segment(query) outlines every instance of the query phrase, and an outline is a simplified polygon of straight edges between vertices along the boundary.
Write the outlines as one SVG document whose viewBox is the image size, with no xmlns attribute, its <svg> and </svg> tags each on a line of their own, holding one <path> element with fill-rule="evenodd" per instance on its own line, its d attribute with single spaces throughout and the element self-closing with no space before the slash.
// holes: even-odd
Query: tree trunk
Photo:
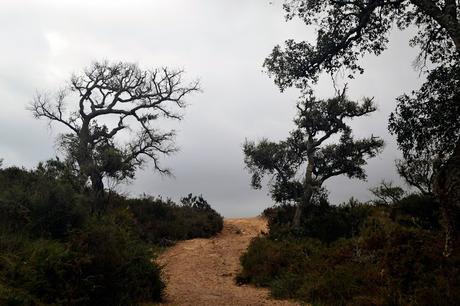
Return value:
<svg viewBox="0 0 460 306">
<path fill-rule="evenodd" d="M 302 207 L 301 203 L 298 203 L 296 207 L 295 213 L 293 219 L 293 223 L 292 221 L 293 228 L 298 228 L 300 227 L 302 211 Z"/>
<path fill-rule="evenodd" d="M 460 216 L 460 138 L 456 144 L 456 148 L 445 165 L 440 170 L 436 177 L 434 185 L 434 191 L 438 198 L 443 218 L 443 224 L 445 231 L 445 246 L 444 255 L 448 257 L 457 246 L 458 248 Z M 455 1 L 451 1 L 448 5 L 441 10 L 434 1 L 430 1 L 412 0 L 411 2 L 418 7 L 427 15 L 431 17 L 448 33 L 454 44 L 457 52 L 460 52 L 460 27 L 457 21 L 457 12 L 458 6 Z"/>
<path fill-rule="evenodd" d="M 296 209 L 293 220 L 293 228 L 300 228 L 301 224 L 302 215 L 304 208 L 308 206 L 310 203 L 313 192 L 312 186 L 309 186 L 309 187 L 305 189 L 305 192 L 303 197 L 301 201 L 297 204 Z"/>
<path fill-rule="evenodd" d="M 303 209 L 310 204 L 311 198 L 313 194 L 313 180 L 312 175 L 313 169 L 313 165 L 311 162 L 312 157 L 308 157 L 309 161 L 307 166 L 305 178 L 304 183 L 304 192 L 301 199 L 300 200 L 296 207 L 296 210 L 293 219 L 293 223 L 292 221 L 293 228 L 297 229 L 300 228 L 302 216 Z"/>
<path fill-rule="evenodd" d="M 92 213 L 101 213 L 105 209 L 104 196 L 104 191 L 103 176 L 98 170 L 93 159 L 93 156 L 91 148 L 91 139 L 89 129 L 89 121 L 87 120 L 83 122 L 82 127 L 78 136 L 79 140 L 77 156 L 77 161 L 79 165 L 81 174 L 84 176 L 85 180 L 90 179 L 91 183 L 91 187 L 93 195 L 92 208 L 91 206 Z"/>
<path fill-rule="evenodd" d="M 434 190 L 439 200 L 443 221 L 443 225 L 445 232 L 445 240 L 444 255 L 447 257 L 451 255 L 454 249 L 458 248 L 459 240 L 460 208 L 460 138 L 457 142 L 455 150 L 447 162 L 440 170 L 436 178 Z"/>
<path fill-rule="evenodd" d="M 94 195 L 93 202 L 93 212 L 98 214 L 104 211 L 105 210 L 104 191 L 104 186 L 102 177 L 99 173 L 95 172 L 93 173 L 92 173 L 90 177 L 92 190 Z"/>
</svg>

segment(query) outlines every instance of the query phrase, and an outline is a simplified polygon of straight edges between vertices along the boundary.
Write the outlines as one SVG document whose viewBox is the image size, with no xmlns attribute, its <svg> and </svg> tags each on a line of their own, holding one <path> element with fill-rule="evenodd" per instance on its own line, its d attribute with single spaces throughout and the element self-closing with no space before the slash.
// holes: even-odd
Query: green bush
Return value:
<svg viewBox="0 0 460 306">
<path fill-rule="evenodd" d="M 111 193 L 105 195 L 107 210 L 98 215 L 90 214 L 92 197 L 78 176 L 56 159 L 43 164 L 31 171 L 15 167 L 0 169 L 0 255 L 0 305 L 137 305 L 143 302 L 156 302 L 161 300 L 165 286 L 161 278 L 161 269 L 153 260 L 155 246 L 149 243 L 160 243 L 197 237 L 208 237 L 222 230 L 223 220 L 202 197 L 188 196 L 181 205 L 159 199 L 130 199 Z"/>
<path fill-rule="evenodd" d="M 403 198 L 392 206 L 391 211 L 391 218 L 403 225 L 435 230 L 440 229 L 440 212 L 439 205 L 436 201 L 433 196 L 429 196 L 417 194 L 412 194 Z"/>
<path fill-rule="evenodd" d="M 299 273 L 304 269 L 305 258 L 309 258 L 316 255 L 323 247 L 319 241 L 311 239 L 307 240 L 302 240 L 291 238 L 279 240 L 274 240 L 268 237 L 257 237 L 252 240 L 250 245 L 246 252 L 241 256 L 241 263 L 243 267 L 243 271 L 237 276 L 237 282 L 244 283 L 250 282 L 262 286 L 269 286 L 272 281 L 287 273 Z"/>
<path fill-rule="evenodd" d="M 214 210 L 209 205 L 202 197 L 197 198 L 190 195 L 182 201 L 186 204 L 179 205 L 169 200 L 164 201 L 160 198 L 126 199 L 125 202 L 129 207 L 129 211 L 132 212 L 142 238 L 148 242 L 161 244 L 181 240 L 196 238 L 208 238 L 220 232 L 223 226 L 223 218 Z"/>
<path fill-rule="evenodd" d="M 302 213 L 301 228 L 292 229 L 291 224 L 295 211 L 295 205 L 281 205 L 267 209 L 263 212 L 263 216 L 267 217 L 269 230 L 271 236 L 281 238 L 287 235 L 293 235 L 297 237 L 307 237 L 321 240 L 326 243 L 330 243 L 341 238 L 349 238 L 358 233 L 363 223 L 371 212 L 373 207 L 367 204 L 363 204 L 353 199 L 346 203 L 336 206 L 331 205 L 324 199 L 318 203 L 305 206 Z"/>
<path fill-rule="evenodd" d="M 100 220 L 88 221 L 85 227 L 73 233 L 66 242 L 52 240 L 23 238 L 19 240 L 17 235 L 9 234 L 0 237 L 0 241 L 2 248 L 0 259 L 0 287 L 5 293 L 4 303 L 14 305 L 35 305 L 34 303 L 53 305 L 135 305 L 143 301 L 160 301 L 164 287 L 159 267 L 152 262 L 152 251 L 136 238 L 131 230 L 120 224 L 113 223 L 113 218 L 107 218 L 111 220 Z"/>
<path fill-rule="evenodd" d="M 124 222 L 115 222 L 119 217 L 108 216 L 104 219 L 93 220 L 86 228 L 73 234 L 69 243 L 70 250 L 76 254 L 80 260 L 76 268 L 81 274 L 74 278 L 82 297 L 78 300 L 84 300 L 84 305 L 132 305 L 142 301 L 161 301 L 164 285 L 160 277 L 160 268 L 152 262 L 152 251 L 146 247 Z"/>
<path fill-rule="evenodd" d="M 458 305 L 460 301 L 460 254 L 454 254 L 447 258 L 442 255 L 444 239 L 442 231 L 439 227 L 438 212 L 435 204 L 424 197 L 417 195 L 404 198 L 391 206 L 376 206 L 352 202 L 335 208 L 323 207 L 311 215 L 307 214 L 302 227 L 308 227 L 301 233 L 292 233 L 287 226 L 282 227 L 282 222 L 289 222 L 284 213 L 294 212 L 292 207 L 273 208 L 265 212 L 271 222 L 269 233 L 253 240 L 246 252 L 241 256 L 242 271 L 236 279 L 241 283 L 251 283 L 269 288 L 273 296 L 279 298 L 292 298 L 318 305 Z M 334 232 L 329 236 L 324 234 L 327 228 Z M 320 225 L 320 220 L 331 223 L 326 226 Z M 309 219 L 312 215 L 320 216 L 318 220 Z M 338 229 L 333 229 L 331 225 L 341 225 Z M 310 229 L 318 225 L 320 229 Z M 311 220 L 307 225 L 305 220 Z"/>
<path fill-rule="evenodd" d="M 3 230 L 10 231 L 24 230 L 37 237 L 57 239 L 61 239 L 68 235 L 71 230 L 82 226 L 87 215 L 86 204 L 83 197 L 76 193 L 71 184 L 49 175 L 43 167 L 35 171 L 27 171 L 23 169 L 15 168 L 8 168 L 0 171 L 0 208 L 3 212 L 0 216 L 0 226 Z"/>
</svg>

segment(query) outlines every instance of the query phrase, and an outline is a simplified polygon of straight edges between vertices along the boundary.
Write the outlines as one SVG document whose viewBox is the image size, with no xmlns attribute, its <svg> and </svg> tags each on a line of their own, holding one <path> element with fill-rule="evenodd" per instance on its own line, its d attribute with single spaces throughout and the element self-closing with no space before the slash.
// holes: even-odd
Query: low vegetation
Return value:
<svg viewBox="0 0 460 306">
<path fill-rule="evenodd" d="M 295 210 L 292 206 L 286 205 L 268 209 L 264 213 L 269 221 L 269 233 L 253 240 L 248 250 L 240 259 L 244 270 L 238 277 L 239 282 L 269 287 L 273 296 L 279 298 L 292 298 L 308 302 L 314 305 L 455 305 L 460 299 L 460 255 L 458 251 L 448 257 L 443 256 L 442 250 L 444 246 L 443 233 L 439 222 L 440 218 L 439 207 L 432 198 L 416 194 L 412 194 L 388 205 L 373 203 L 360 203 L 354 200 L 339 206 L 329 205 L 326 200 L 313 204 L 305 210 L 301 230 L 293 230 L 289 223 Z"/>
<path fill-rule="evenodd" d="M 236 281 L 268 287 L 274 297 L 295 299 L 317 305 L 460 305 L 460 119 L 458 115 L 460 107 L 460 5 L 458 1 L 410 0 L 381 1 L 289 0 L 283 4 L 287 20 L 295 19 L 315 28 L 315 42 L 287 40 L 283 46 L 277 45 L 265 60 L 264 67 L 281 91 L 294 87 L 300 90 L 294 128 L 284 140 L 246 141 L 244 145 L 245 164 L 252 177 L 251 185 L 258 190 L 267 181 L 272 199 L 279 205 L 264 211 L 269 227 L 268 233 L 254 239 L 241 258 L 243 269 Z M 56 138 L 65 161 L 50 161 L 31 171 L 13 167 L 0 170 L 0 305 L 134 305 L 161 300 L 165 285 L 161 277 L 161 268 L 154 263 L 155 250 L 183 239 L 212 236 L 222 229 L 222 217 L 200 196 L 187 195 L 179 204 L 159 198 L 129 198 L 107 191 L 104 183 L 108 179 L 118 183 L 134 179 L 137 170 L 150 161 L 154 169 L 162 173 L 170 172 L 159 164 L 160 157 L 175 152 L 174 131 L 160 129 L 159 119 L 182 120 L 187 96 L 200 90 L 197 82 L 183 83 L 183 71 L 165 68 L 144 70 L 134 63 L 94 62 L 81 73 L 73 76 L 67 86 L 53 95 L 36 94 L 30 106 L 33 116 L 67 129 Z M 371 190 L 377 199 L 366 204 L 355 200 L 336 206 L 328 202 L 325 181 L 342 174 L 350 178 L 365 180 L 367 160 L 382 152 L 383 140 L 371 134 L 359 140 L 353 133 L 350 120 L 373 113 L 376 109 L 373 97 L 358 101 L 347 97 L 346 80 L 364 72 L 359 60 L 366 54 L 380 55 L 388 46 L 391 31 L 415 28 L 409 44 L 420 48 L 414 65 L 426 79 L 419 89 L 397 98 L 397 107 L 389 121 L 389 130 L 395 137 L 403 158 L 397 162 L 398 174 L 420 194 L 408 194 L 401 188 L 385 184 Z M 326 99 L 314 97 L 315 88 L 323 74 L 332 76 L 335 95 Z M 377 87 L 386 90 L 384 79 Z"/>
<path fill-rule="evenodd" d="M 220 232 L 223 226 L 223 218 L 215 211 L 211 207 L 201 196 L 197 197 L 191 195 L 191 194 L 181 200 L 181 206 L 169 200 L 149 198 L 123 200 L 128 204 L 137 224 L 142 239 L 147 242 L 163 245 L 167 245 L 177 240 L 181 240 L 197 238 L 208 238 Z"/>
<path fill-rule="evenodd" d="M 91 191 L 79 183 L 78 177 L 73 175 L 60 161 L 50 161 L 31 171 L 13 167 L 0 170 L 0 278 L 0 305 L 136 305 L 142 302 L 160 301 L 165 285 L 161 277 L 161 268 L 153 262 L 155 251 L 160 247 L 178 240 L 199 237 L 209 237 L 222 229 L 222 217 L 216 213 L 202 197 L 189 196 L 183 199 L 183 204 L 176 204 L 169 200 L 148 198 L 130 199 L 113 193 L 105 195 L 104 212 L 91 213 L 92 202 Z"/>
</svg>

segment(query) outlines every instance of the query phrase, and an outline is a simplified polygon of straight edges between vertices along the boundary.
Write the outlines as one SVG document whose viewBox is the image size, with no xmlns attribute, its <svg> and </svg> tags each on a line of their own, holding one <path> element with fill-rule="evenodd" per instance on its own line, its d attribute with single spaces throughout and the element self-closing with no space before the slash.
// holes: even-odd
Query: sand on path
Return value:
<svg viewBox="0 0 460 306">
<path fill-rule="evenodd" d="M 266 221 L 261 218 L 242 218 L 240 219 L 225 219 L 223 231 L 218 235 L 209 239 L 194 239 L 180 242 L 162 253 L 157 262 L 164 267 L 164 273 L 167 285 L 164 305 L 216 305 L 300 305 L 290 301 L 283 301 L 271 299 L 267 290 L 247 285 L 237 286 L 234 279 L 240 269 L 239 257 L 246 249 L 251 239 L 266 230 Z"/>
</svg>

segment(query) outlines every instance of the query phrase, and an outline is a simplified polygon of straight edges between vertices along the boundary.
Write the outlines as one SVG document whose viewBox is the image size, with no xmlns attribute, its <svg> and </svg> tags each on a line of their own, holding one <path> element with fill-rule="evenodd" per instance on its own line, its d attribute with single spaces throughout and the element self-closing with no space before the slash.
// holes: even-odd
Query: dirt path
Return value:
<svg viewBox="0 0 460 306">
<path fill-rule="evenodd" d="M 164 270 L 167 282 L 166 297 L 166 305 L 252 305 L 298 305 L 292 302 L 272 300 L 268 296 L 268 291 L 250 286 L 237 286 L 233 279 L 240 269 L 239 260 L 240 255 L 247 247 L 250 240 L 266 228 L 266 222 L 260 218 L 249 218 L 247 219 L 225 219 L 223 232 L 212 239 L 195 239 L 179 243 L 162 254 L 158 260 L 160 264 L 165 266 Z"/>
</svg>

